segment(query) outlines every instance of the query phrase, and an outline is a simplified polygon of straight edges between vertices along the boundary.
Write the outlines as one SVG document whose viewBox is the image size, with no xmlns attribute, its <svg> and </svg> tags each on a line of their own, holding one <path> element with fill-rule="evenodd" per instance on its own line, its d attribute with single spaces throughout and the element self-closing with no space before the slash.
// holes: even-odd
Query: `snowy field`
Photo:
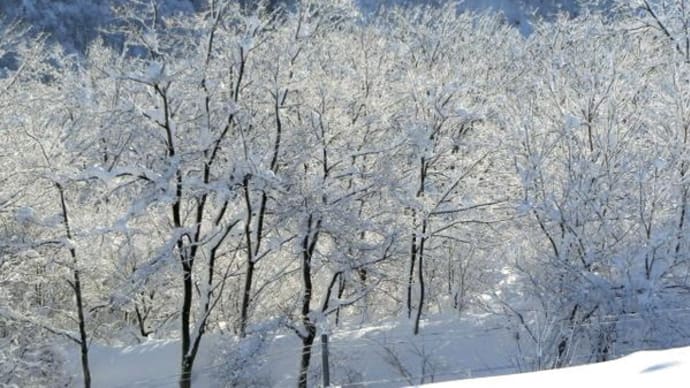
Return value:
<svg viewBox="0 0 690 388">
<path fill-rule="evenodd" d="M 330 336 L 329 343 L 331 382 L 341 386 L 393 387 L 462 378 L 516 372 L 520 370 L 519 360 L 515 359 L 515 345 L 511 334 L 497 324 L 488 322 L 479 317 L 463 320 L 448 317 L 424 323 L 421 335 L 413 336 L 410 323 L 405 320 L 355 329 L 339 329 Z M 179 341 L 151 340 L 139 345 L 123 347 L 92 346 L 93 387 L 163 387 L 176 385 L 178 377 Z M 284 387 L 295 385 L 301 344 L 293 332 L 267 339 L 264 347 L 249 356 L 254 376 L 241 376 L 243 383 L 264 386 Z M 224 386 L 228 375 L 239 371 L 230 370 L 228 364 L 237 365 L 237 361 L 229 361 L 220 356 L 225 346 L 230 352 L 235 345 L 218 336 L 209 336 L 204 342 L 194 370 L 193 385 L 198 387 Z M 321 382 L 321 344 L 317 340 L 312 358 L 311 378 L 313 382 Z M 74 348 L 72 365 L 75 382 L 79 380 L 78 354 Z"/>
<path fill-rule="evenodd" d="M 355 329 L 340 329 L 331 334 L 329 342 L 331 382 L 338 387 L 394 387 L 423 385 L 430 388 L 470 387 L 574 387 L 606 385 L 632 387 L 648 387 L 654 385 L 666 387 L 686 387 L 685 378 L 690 377 L 690 346 L 661 351 L 638 352 L 609 362 L 528 373 L 525 359 L 518 357 L 514 335 L 497 322 L 478 316 L 461 319 L 446 316 L 425 322 L 422 333 L 417 336 L 411 335 L 411 325 L 405 320 Z M 206 337 L 195 368 L 193 385 L 199 387 L 226 387 L 229 375 L 242 385 L 286 387 L 295 385 L 301 345 L 294 334 L 288 333 L 267 340 L 261 349 L 247 353 L 247 364 L 238 364 L 239 360 L 222 358 L 222 350 L 237 351 L 247 348 L 247 344 L 237 345 L 217 336 Z M 140 345 L 110 348 L 99 346 L 92 346 L 94 387 L 166 387 L 176 385 L 178 377 L 179 341 L 151 340 Z M 310 380 L 315 385 L 321 382 L 321 344 L 316 341 Z M 74 380 L 79 382 L 78 352 L 74 351 L 72 364 Z"/>
</svg>

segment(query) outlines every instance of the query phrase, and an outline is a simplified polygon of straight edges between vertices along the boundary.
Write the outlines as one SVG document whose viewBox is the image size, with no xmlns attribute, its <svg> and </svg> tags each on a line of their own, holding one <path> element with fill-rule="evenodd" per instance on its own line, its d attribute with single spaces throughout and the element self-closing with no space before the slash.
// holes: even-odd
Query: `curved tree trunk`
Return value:
<svg viewBox="0 0 690 388">
<path fill-rule="evenodd" d="M 304 331 L 300 335 L 302 342 L 302 349 L 298 381 L 298 388 L 307 388 L 308 380 L 308 371 L 310 362 L 312 347 L 316 334 L 316 327 L 310 318 L 311 308 L 311 302 L 313 293 L 312 276 L 312 259 L 318 237 L 320 222 L 318 221 L 314 222 L 311 213 L 307 221 L 307 227 L 306 232 L 302 241 L 302 270 L 303 290 L 301 312 L 301 321 Z"/>
</svg>

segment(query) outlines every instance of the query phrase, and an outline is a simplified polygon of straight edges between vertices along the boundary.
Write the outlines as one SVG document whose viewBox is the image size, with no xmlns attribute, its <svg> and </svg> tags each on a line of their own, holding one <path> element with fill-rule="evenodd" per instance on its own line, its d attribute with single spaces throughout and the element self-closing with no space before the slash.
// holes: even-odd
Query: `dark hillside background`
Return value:
<svg viewBox="0 0 690 388">
<path fill-rule="evenodd" d="M 69 52 L 82 52 L 93 38 L 97 36 L 99 30 L 112 21 L 113 14 L 110 8 L 114 5 L 133 4 L 132 0 L 0 0 L 0 14 L 5 21 L 21 20 L 30 25 L 35 32 L 47 32 L 53 40 L 58 42 Z M 557 12 L 578 13 L 580 9 L 577 0 L 466 0 L 460 4 L 459 9 L 484 10 L 493 10 L 502 13 L 508 22 L 518 27 L 523 33 L 528 34 L 530 30 L 530 19 L 536 15 L 547 17 Z M 200 11 L 207 5 L 207 0 L 159 0 L 161 15 Z M 438 4 L 444 0 L 356 0 L 360 7 L 367 11 L 375 11 L 378 7 L 399 4 L 406 6 L 418 4 Z M 250 6 L 256 0 L 241 0 Z"/>
</svg>

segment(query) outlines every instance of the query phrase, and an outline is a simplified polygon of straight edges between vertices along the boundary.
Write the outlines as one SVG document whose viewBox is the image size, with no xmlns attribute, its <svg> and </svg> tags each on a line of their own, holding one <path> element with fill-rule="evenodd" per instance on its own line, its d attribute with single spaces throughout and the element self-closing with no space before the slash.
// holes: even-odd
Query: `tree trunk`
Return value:
<svg viewBox="0 0 690 388">
<path fill-rule="evenodd" d="M 410 317 L 411 305 L 411 290 L 414 267 L 414 259 L 417 258 L 418 272 L 418 280 L 420 289 L 419 302 L 415 319 L 414 330 L 414 334 L 417 335 L 419 331 L 419 322 L 421 318 L 424 303 L 425 291 L 423 268 L 424 245 L 426 240 L 426 235 L 427 221 L 424 214 L 422 214 L 422 223 L 421 236 L 416 236 L 416 213 L 413 213 L 413 225 L 415 232 L 413 236 L 411 254 L 412 258 L 408 280 L 408 318 Z M 420 177 L 419 186 L 416 197 L 420 198 L 424 195 L 427 170 L 427 162 L 425 157 L 421 157 L 420 162 Z"/>
<path fill-rule="evenodd" d="M 338 284 L 338 289 L 337 296 L 338 300 L 341 300 L 345 290 L 346 282 L 344 276 L 340 275 L 339 277 Z M 335 325 L 339 327 L 340 319 L 340 314 L 341 308 L 342 307 L 338 306 L 335 313 Z"/>
<path fill-rule="evenodd" d="M 306 334 L 301 334 L 302 344 L 302 350 L 298 382 L 298 388 L 307 388 L 309 367 L 312 347 L 316 332 L 316 328 L 310 317 L 311 307 L 310 305 L 313 293 L 311 266 L 313 255 L 318 237 L 319 220 L 313 226 L 313 216 L 310 214 L 307 221 L 307 229 L 304 237 L 302 241 L 302 266 L 303 290 L 301 312 L 301 321 Z"/>
<path fill-rule="evenodd" d="M 76 299 L 78 317 L 79 323 L 80 343 L 81 361 L 83 377 L 84 388 L 90 388 L 91 384 L 91 376 L 89 364 L 87 335 L 85 327 L 85 318 L 83 310 L 83 306 L 79 271 L 75 268 L 74 273 L 74 287 Z"/>
<path fill-rule="evenodd" d="M 250 302 L 255 264 L 250 258 L 247 263 L 247 271 L 244 286 L 242 303 L 241 308 L 241 312 L 239 334 L 241 338 L 246 338 L 246 328 L 248 317 L 248 311 Z"/>
<path fill-rule="evenodd" d="M 190 332 L 190 324 L 193 289 L 191 267 L 183 262 L 183 303 L 181 311 L 181 337 L 182 347 L 181 368 L 179 384 L 180 388 L 187 388 L 191 387 L 191 374 L 193 363 L 193 357 L 189 356 L 191 343 Z"/>
<path fill-rule="evenodd" d="M 688 189 L 685 182 L 685 178 L 687 171 L 687 167 L 685 162 L 682 162 L 681 166 L 680 177 L 680 181 L 682 186 L 681 191 L 681 208 L 678 225 L 678 236 L 675 251 L 676 260 L 678 260 L 681 249 L 682 243 L 684 238 L 684 234 L 686 213 L 688 205 L 688 195 L 689 197 Z"/>
<path fill-rule="evenodd" d="M 427 228 L 427 222 L 425 219 L 422 224 L 422 236 L 420 239 L 418 250 L 418 279 L 420 290 L 419 298 L 419 302 L 417 312 L 415 319 L 414 329 L 414 333 L 416 336 L 419 332 L 419 326 L 422 313 L 424 307 L 425 295 L 424 268 L 424 247 L 426 239 L 425 235 Z"/>
<path fill-rule="evenodd" d="M 239 334 L 242 339 L 246 336 L 246 327 L 248 316 L 248 310 L 250 302 L 254 270 L 255 265 L 254 260 L 254 251 L 252 241 L 252 231 L 251 229 L 253 216 L 252 218 L 253 209 L 249 189 L 249 181 L 250 175 L 246 174 L 243 181 L 245 203 L 246 209 L 245 229 L 244 231 L 246 243 L 247 257 L 245 280 L 242 297 L 240 320 Z"/>
<path fill-rule="evenodd" d="M 183 354 L 181 365 L 181 373 L 179 383 L 179 388 L 191 388 L 192 373 L 193 363 L 194 361 L 192 357 L 188 357 Z"/>
<path fill-rule="evenodd" d="M 85 326 L 86 326 L 82 296 L 82 290 L 76 250 L 73 245 L 69 249 L 69 253 L 72 260 L 73 268 L 73 282 L 70 284 L 75 295 L 76 304 L 78 319 L 80 352 L 84 387 L 90 388 L 91 384 L 91 378 L 88 354 L 88 339 Z M 64 190 L 61 184 L 56 183 L 56 187 L 59 193 L 61 207 L 66 238 L 71 241 L 73 237 L 70 224 L 70 220 L 64 194 Z"/>
<path fill-rule="evenodd" d="M 410 261 L 408 277 L 407 286 L 407 298 L 406 302 L 407 312 L 408 319 L 411 318 L 412 310 L 412 289 L 414 278 L 414 269 L 416 262 L 417 253 L 417 249 L 416 232 L 413 232 L 412 239 L 410 247 Z M 413 212 L 413 219 L 415 218 L 414 215 L 414 209 Z"/>
<path fill-rule="evenodd" d="M 311 354 L 316 332 L 316 328 L 312 325 L 308 329 L 308 335 L 302 338 L 302 349 L 300 365 L 300 369 L 298 381 L 298 388 L 307 388 L 308 384 L 308 373 L 310 362 Z"/>
</svg>

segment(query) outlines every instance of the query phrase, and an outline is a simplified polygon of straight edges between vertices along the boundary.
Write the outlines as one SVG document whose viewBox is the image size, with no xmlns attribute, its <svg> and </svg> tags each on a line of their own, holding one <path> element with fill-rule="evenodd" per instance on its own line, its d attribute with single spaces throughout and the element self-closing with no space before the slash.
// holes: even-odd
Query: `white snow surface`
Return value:
<svg viewBox="0 0 690 388">
<path fill-rule="evenodd" d="M 180 345 L 178 340 L 151 340 L 138 345 L 119 347 L 92 346 L 90 350 L 90 360 L 92 372 L 92 387 L 164 387 L 174 385 L 178 375 L 178 366 L 180 362 Z M 198 370 L 209 364 L 208 353 L 202 350 L 198 356 L 197 362 Z M 77 358 L 79 354 L 75 354 L 72 363 L 75 369 L 74 376 L 74 381 L 79 382 L 81 377 Z M 210 382 L 206 375 L 200 373 L 195 382 L 199 387 L 209 386 Z"/>
<path fill-rule="evenodd" d="M 485 376 L 497 373 L 495 366 L 504 373 L 519 371 L 514 361 L 515 349 L 510 332 L 478 316 L 463 318 L 443 316 L 422 323 L 422 332 L 417 336 L 412 335 L 412 323 L 405 318 L 374 325 L 359 327 L 353 324 L 333 331 L 329 339 L 331 381 L 342 386 L 361 383 L 368 387 L 393 387 L 472 376 Z M 153 339 L 137 345 L 110 347 L 92 343 L 90 350 L 90 362 L 94 387 L 162 387 L 175 386 L 179 375 L 180 345 L 177 339 Z M 263 365 L 260 386 L 287 387 L 296 385 L 301 343 L 294 333 L 286 331 L 269 338 L 260 353 L 251 355 L 245 367 L 258 363 Z M 236 337 L 209 334 L 204 337 L 194 366 L 193 387 L 218 387 L 226 385 L 223 374 L 234 372 L 226 354 L 241 353 L 242 345 L 237 346 Z M 321 345 L 318 334 L 312 354 L 310 373 L 311 381 L 316 384 L 320 383 Z M 78 348 L 70 347 L 70 368 L 75 383 L 81 380 Z M 226 356 L 218 356 L 225 350 Z"/>
<path fill-rule="evenodd" d="M 690 346 L 665 350 L 638 352 L 616 360 L 600 363 L 560 369 L 519 374 L 453 381 L 423 385 L 424 388 L 509 388 L 522 387 L 541 388 L 554 387 L 565 388 L 600 387 L 607 386 L 633 388 L 645 388 L 649 387 L 668 388 L 686 388 L 690 383 Z"/>
<path fill-rule="evenodd" d="M 435 317 L 423 323 L 421 334 L 413 336 L 411 323 L 406 318 L 363 327 L 352 324 L 333 331 L 329 338 L 331 382 L 336 386 L 397 387 L 427 385 L 432 388 L 459 387 L 576 387 L 620 386 L 628 388 L 641 387 L 685 387 L 690 376 L 690 347 L 636 353 L 613 361 L 556 370 L 488 377 L 525 371 L 524 361 L 518 357 L 514 334 L 505 328 L 500 320 L 479 315 L 460 317 L 450 314 Z M 239 374 L 247 374 L 234 382 L 239 386 L 261 386 L 284 387 L 295 386 L 301 345 L 296 335 L 288 331 L 269 337 L 259 351 L 249 343 L 238 344 L 237 339 L 229 335 L 210 334 L 204 337 L 194 366 L 193 387 L 227 387 L 230 378 L 237 379 Z M 90 353 L 93 387 L 175 387 L 179 374 L 180 345 L 178 340 L 161 340 L 155 339 L 134 346 L 114 347 L 92 344 Z M 310 386 L 319 386 L 321 379 L 321 344 L 317 335 L 310 368 Z M 81 379 L 78 348 L 67 349 L 71 353 L 70 369 L 75 383 Z"/>
</svg>

